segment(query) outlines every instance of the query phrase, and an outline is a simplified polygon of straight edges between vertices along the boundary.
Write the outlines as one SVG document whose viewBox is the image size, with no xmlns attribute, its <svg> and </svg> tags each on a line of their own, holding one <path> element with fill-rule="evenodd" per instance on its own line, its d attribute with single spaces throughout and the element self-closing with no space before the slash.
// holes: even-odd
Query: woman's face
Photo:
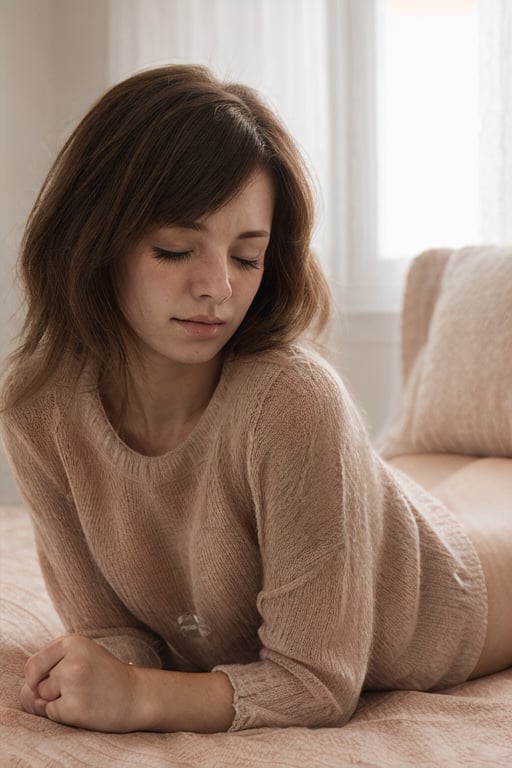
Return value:
<svg viewBox="0 0 512 768">
<path fill-rule="evenodd" d="M 267 171 L 255 171 L 239 194 L 223 207 L 201 217 L 194 224 L 166 226 L 148 232 L 128 254 L 120 279 L 120 304 L 125 317 L 141 343 L 144 357 L 148 363 L 166 361 L 182 364 L 207 362 L 215 357 L 238 329 L 258 290 L 263 276 L 265 252 L 270 238 L 275 196 L 273 183 Z"/>
</svg>

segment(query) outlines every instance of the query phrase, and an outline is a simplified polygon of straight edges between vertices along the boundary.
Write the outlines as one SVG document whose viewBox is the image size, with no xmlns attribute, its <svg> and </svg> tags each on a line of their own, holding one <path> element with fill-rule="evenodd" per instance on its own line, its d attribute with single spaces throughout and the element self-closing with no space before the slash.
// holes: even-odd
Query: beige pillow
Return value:
<svg viewBox="0 0 512 768">
<path fill-rule="evenodd" d="M 386 458 L 405 453 L 445 452 L 481 456 L 512 456 L 512 247 L 479 246 L 453 251 L 446 260 L 425 343 L 418 352 L 409 372 L 403 395 L 401 411 L 398 421 L 381 442 L 380 449 Z M 421 291 L 421 283 L 413 289 Z M 408 312 L 414 314 L 410 305 Z"/>
</svg>

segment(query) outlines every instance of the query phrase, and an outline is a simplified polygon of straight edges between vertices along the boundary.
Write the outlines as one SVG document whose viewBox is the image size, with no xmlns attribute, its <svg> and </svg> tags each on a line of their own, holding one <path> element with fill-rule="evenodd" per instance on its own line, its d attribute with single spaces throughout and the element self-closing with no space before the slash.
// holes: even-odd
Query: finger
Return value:
<svg viewBox="0 0 512 768">
<path fill-rule="evenodd" d="M 30 714 L 35 714 L 34 709 L 34 704 L 36 697 L 34 693 L 30 687 L 24 682 L 21 688 L 19 696 L 21 704 L 24 710 Z"/>
<path fill-rule="evenodd" d="M 61 699 L 59 698 L 52 702 L 48 702 L 45 709 L 47 718 L 56 722 L 64 722 L 64 721 L 60 712 L 60 705 Z M 68 722 L 67 724 L 72 724 Z"/>
<path fill-rule="evenodd" d="M 46 716 L 46 708 L 47 702 L 39 696 L 35 695 L 31 688 L 28 685 L 24 684 L 20 692 L 20 702 L 23 708 L 28 714 L 40 716 Z"/>
<path fill-rule="evenodd" d="M 43 699 L 48 702 L 58 698 L 61 694 L 60 685 L 57 675 L 50 673 L 50 675 L 38 684 L 36 693 Z"/>
<path fill-rule="evenodd" d="M 49 672 L 64 656 L 63 638 L 59 638 L 47 646 L 30 657 L 25 664 L 25 678 L 27 685 L 36 691 L 38 685 L 43 679 L 47 677 Z"/>
<path fill-rule="evenodd" d="M 50 720 L 72 726 L 92 729 L 90 724 L 88 724 L 86 719 L 81 711 L 75 707 L 70 708 L 68 701 L 67 704 L 62 696 L 57 699 L 47 703 L 45 708 L 46 712 L 46 717 Z"/>
</svg>

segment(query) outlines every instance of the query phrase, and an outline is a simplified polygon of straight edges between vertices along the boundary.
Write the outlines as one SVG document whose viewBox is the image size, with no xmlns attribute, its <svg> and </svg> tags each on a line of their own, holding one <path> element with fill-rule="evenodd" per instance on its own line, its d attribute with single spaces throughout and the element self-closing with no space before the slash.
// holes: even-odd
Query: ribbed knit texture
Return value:
<svg viewBox="0 0 512 768">
<path fill-rule="evenodd" d="M 323 360 L 299 347 L 226 361 L 218 387 L 196 428 L 178 448 L 160 457 L 143 457 L 122 443 L 105 416 L 91 370 L 86 370 L 74 395 L 71 370 L 63 369 L 53 386 L 4 420 L 5 444 L 21 490 L 31 510 L 41 566 L 50 594 L 67 630 L 93 636 L 126 661 L 155 666 L 168 654 L 167 665 L 189 671 L 221 669 L 229 675 L 235 691 L 235 717 L 231 730 L 262 726 L 341 725 L 352 715 L 363 687 L 427 689 L 452 685 L 467 679 L 478 659 L 485 635 L 486 605 L 484 579 L 476 553 L 456 521 L 437 501 L 379 459 L 339 377 Z"/>
<path fill-rule="evenodd" d="M 408 274 L 402 317 L 402 345 L 405 388 L 399 417 L 392 429 L 388 431 L 379 447 L 386 457 L 412 453 L 452 453 L 476 456 L 512 457 L 512 331 L 512 247 L 472 246 L 452 252 L 446 249 L 426 252 L 417 257 Z"/>
</svg>

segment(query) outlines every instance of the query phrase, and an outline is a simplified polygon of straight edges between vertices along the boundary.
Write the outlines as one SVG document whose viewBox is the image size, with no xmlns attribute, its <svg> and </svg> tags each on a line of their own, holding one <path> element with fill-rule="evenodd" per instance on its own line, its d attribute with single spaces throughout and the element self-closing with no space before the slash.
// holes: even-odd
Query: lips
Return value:
<svg viewBox="0 0 512 768">
<path fill-rule="evenodd" d="M 216 317 L 202 316 L 184 319 L 173 318 L 176 323 L 182 328 L 187 335 L 199 339 L 208 339 L 213 338 L 219 333 L 221 326 L 226 322 Z"/>
<path fill-rule="evenodd" d="M 223 324 L 225 321 L 220 318 L 213 316 L 194 316 L 196 317 L 184 318 L 179 321 L 186 322 L 192 322 L 210 325 L 216 325 Z"/>
</svg>

